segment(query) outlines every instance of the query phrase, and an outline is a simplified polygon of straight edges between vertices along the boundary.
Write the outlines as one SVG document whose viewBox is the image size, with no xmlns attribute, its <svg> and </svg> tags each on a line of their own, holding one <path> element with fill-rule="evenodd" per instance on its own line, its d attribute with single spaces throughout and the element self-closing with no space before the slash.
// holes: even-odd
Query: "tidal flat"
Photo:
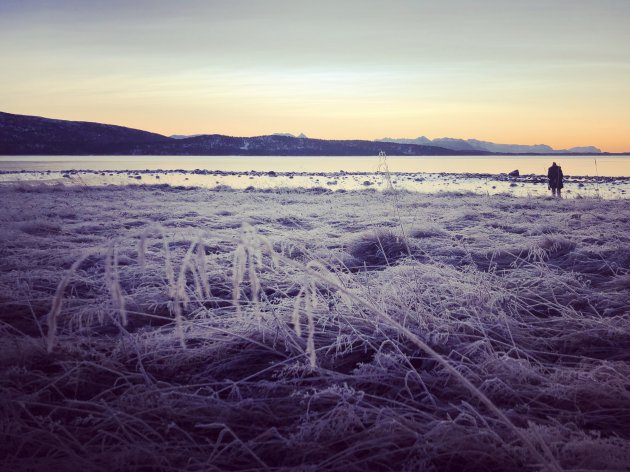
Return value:
<svg viewBox="0 0 630 472">
<path fill-rule="evenodd" d="M 319 471 L 530 470 L 627 470 L 630 456 L 630 209 L 626 200 L 479 195 L 471 192 L 337 191 L 321 188 L 260 189 L 206 188 L 141 184 L 109 186 L 2 185 L 0 216 L 0 461 L 7 470 Z"/>
</svg>

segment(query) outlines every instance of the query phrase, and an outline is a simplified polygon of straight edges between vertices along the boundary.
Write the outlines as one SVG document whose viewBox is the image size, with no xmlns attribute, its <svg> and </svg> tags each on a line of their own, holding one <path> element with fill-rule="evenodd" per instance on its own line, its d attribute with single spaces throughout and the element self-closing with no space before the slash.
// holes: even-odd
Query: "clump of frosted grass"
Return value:
<svg viewBox="0 0 630 472">
<path fill-rule="evenodd" d="M 360 267 L 366 266 L 370 268 L 389 266 L 394 264 L 400 259 L 408 255 L 408 249 L 401 235 L 390 229 L 377 228 L 363 233 L 349 243 L 348 250 L 355 260 L 354 264 Z"/>
</svg>

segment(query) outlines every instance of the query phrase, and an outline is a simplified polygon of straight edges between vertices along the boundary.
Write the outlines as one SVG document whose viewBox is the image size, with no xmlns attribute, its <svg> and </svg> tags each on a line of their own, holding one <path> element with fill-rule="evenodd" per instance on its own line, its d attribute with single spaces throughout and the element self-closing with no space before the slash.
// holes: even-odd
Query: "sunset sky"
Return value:
<svg viewBox="0 0 630 472">
<path fill-rule="evenodd" d="M 503 143 L 548 144 L 558 149 L 592 144 L 610 152 L 630 151 L 630 0 L 312 0 L 181 0 L 0 0 L 0 111 L 118 124 L 166 134 L 216 133 L 245 136 L 287 132 L 322 138 L 441 137 L 474 138 Z"/>
</svg>

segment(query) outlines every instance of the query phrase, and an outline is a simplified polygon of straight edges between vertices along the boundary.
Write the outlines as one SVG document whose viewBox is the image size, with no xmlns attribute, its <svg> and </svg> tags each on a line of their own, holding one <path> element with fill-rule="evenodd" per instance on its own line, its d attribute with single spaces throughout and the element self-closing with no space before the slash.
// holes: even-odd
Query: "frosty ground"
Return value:
<svg viewBox="0 0 630 472">
<path fill-rule="evenodd" d="M 465 193 L 420 194 L 411 192 L 332 191 L 319 188 L 236 191 L 225 187 L 211 189 L 148 185 L 95 187 L 1 186 L 0 233 L 0 460 L 7 470 L 543 470 L 629 470 L 630 443 L 630 208 L 624 200 L 531 198 Z"/>
</svg>

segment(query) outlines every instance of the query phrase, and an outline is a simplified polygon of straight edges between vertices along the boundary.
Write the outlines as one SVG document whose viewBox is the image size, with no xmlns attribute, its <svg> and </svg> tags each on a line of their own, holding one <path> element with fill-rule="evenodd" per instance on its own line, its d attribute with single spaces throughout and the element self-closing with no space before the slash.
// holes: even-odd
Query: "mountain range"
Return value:
<svg viewBox="0 0 630 472">
<path fill-rule="evenodd" d="M 285 133 L 253 137 L 236 137 L 214 134 L 185 136 L 181 135 L 166 136 L 136 129 L 99 123 L 61 120 L 0 112 L 0 155 L 183 155 L 210 156 L 214 155 L 289 156 L 361 156 L 378 155 L 381 150 L 391 156 L 488 155 L 495 153 L 600 153 L 599 149 L 591 147 L 560 151 L 556 151 L 545 145 L 533 146 L 504 145 L 474 140 L 461 140 L 446 138 L 433 140 L 423 137 L 411 140 L 387 138 L 375 141 L 361 140 L 328 140 L 307 138 L 303 133 L 296 137 Z"/>
<path fill-rule="evenodd" d="M 281 135 L 272 135 L 253 137 L 236 137 L 214 134 L 206 135 L 169 137 L 136 129 L 97 123 L 61 120 L 0 112 L 0 155 L 184 155 L 209 156 L 213 155 L 290 156 L 355 156 L 378 155 L 381 150 L 390 155 L 407 155 L 412 156 L 433 155 L 471 154 L 469 151 L 460 152 L 434 146 L 398 143 L 382 143 L 364 140 L 327 140 Z M 473 152 L 473 154 L 488 154 L 484 152 Z"/>
<path fill-rule="evenodd" d="M 385 138 L 377 140 L 377 142 L 391 142 L 405 144 L 427 145 L 436 146 L 459 151 L 482 151 L 501 154 L 552 154 L 556 153 L 565 154 L 575 153 L 580 154 L 595 154 L 603 152 L 598 148 L 593 146 L 575 147 L 568 149 L 556 150 L 545 144 L 528 145 L 510 144 L 501 144 L 473 139 L 439 138 L 432 140 L 423 136 L 414 139 L 396 138 Z"/>
</svg>

